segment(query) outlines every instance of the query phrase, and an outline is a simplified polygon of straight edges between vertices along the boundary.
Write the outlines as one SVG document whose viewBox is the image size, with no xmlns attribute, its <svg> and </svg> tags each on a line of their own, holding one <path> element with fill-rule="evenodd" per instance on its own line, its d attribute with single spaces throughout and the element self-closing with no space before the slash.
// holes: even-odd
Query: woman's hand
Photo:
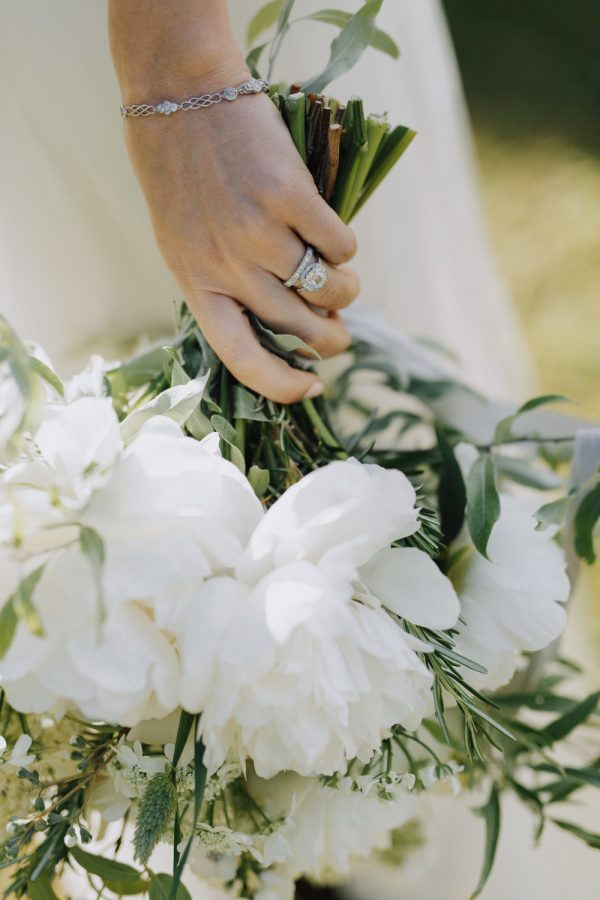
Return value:
<svg viewBox="0 0 600 900">
<path fill-rule="evenodd" d="M 347 348 L 350 335 L 336 311 L 348 305 L 358 294 L 358 279 L 352 270 L 335 268 L 355 253 L 355 236 L 320 197 L 273 103 L 264 95 L 250 95 L 203 110 L 177 113 L 172 116 L 126 120 L 126 139 L 132 162 L 148 201 L 158 244 L 207 340 L 232 373 L 247 386 L 274 400 L 285 403 L 317 395 L 323 389 L 315 374 L 293 368 L 261 346 L 245 312 L 250 311 L 274 331 L 296 334 L 326 358 Z M 150 65 L 150 73 L 142 71 L 134 49 L 130 60 L 119 36 L 117 9 L 136 7 L 138 0 L 114 0 L 111 25 L 113 52 L 125 103 L 179 99 L 241 83 L 250 76 L 226 31 L 216 29 L 211 35 L 223 34 L 218 55 L 198 53 L 194 69 Z M 307 243 L 313 245 L 328 264 L 329 280 L 322 290 L 305 296 L 325 313 L 321 316 L 307 305 L 300 294 L 283 286 L 302 258 Z M 222 12 L 221 0 L 202 2 L 185 1 L 182 7 L 215 6 Z M 143 0 L 146 14 L 155 1 Z M 169 59 L 169 50 L 162 51 L 161 60 Z"/>
</svg>

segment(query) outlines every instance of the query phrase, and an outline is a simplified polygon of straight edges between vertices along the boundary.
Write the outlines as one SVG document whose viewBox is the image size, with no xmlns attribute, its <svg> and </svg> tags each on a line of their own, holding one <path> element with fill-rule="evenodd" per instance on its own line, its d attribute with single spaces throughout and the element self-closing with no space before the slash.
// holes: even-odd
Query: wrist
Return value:
<svg viewBox="0 0 600 900">
<path fill-rule="evenodd" d="M 181 0 L 176 7 L 152 0 L 111 0 L 109 7 L 109 32 L 114 65 L 124 104 L 168 97 L 183 97 L 191 93 L 217 91 L 226 86 L 244 81 L 250 74 L 233 36 L 223 0 Z"/>
</svg>

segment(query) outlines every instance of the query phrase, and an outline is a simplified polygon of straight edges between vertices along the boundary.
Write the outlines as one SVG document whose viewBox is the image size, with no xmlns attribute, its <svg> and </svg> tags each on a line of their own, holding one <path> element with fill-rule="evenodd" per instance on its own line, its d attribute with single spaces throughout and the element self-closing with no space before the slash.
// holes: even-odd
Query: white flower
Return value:
<svg viewBox="0 0 600 900">
<path fill-rule="evenodd" d="M 36 755 L 28 752 L 32 743 L 32 739 L 30 735 L 22 734 L 15 743 L 9 755 L 4 761 L 7 764 L 17 768 L 26 768 L 36 760 Z M 0 752 L 4 752 L 6 748 L 6 741 L 2 737 L 0 747 Z"/>
<path fill-rule="evenodd" d="M 430 766 L 421 769 L 419 775 L 426 789 L 437 789 L 441 793 L 448 792 L 455 796 L 461 791 L 462 787 L 458 776 L 465 768 L 454 761 L 450 760 L 442 765 Z"/>
<path fill-rule="evenodd" d="M 234 879 L 237 870 L 239 857 L 242 853 L 252 851 L 253 841 L 249 835 L 241 832 L 235 832 L 224 826 L 218 826 L 212 827 L 207 824 L 200 824 L 192 842 L 189 858 L 189 864 L 192 872 L 199 877 L 219 886 Z M 181 853 L 187 842 L 183 841 L 179 847 Z"/>
<path fill-rule="evenodd" d="M 64 385 L 66 402 L 71 403 L 82 397 L 106 397 L 105 374 L 108 365 L 101 356 L 94 354 L 90 358 L 84 369 L 72 376 Z"/>
<path fill-rule="evenodd" d="M 206 744 L 206 762 L 212 771 L 230 757 L 252 758 L 257 772 L 264 778 L 288 768 L 303 774 L 329 774 L 346 769 L 347 760 L 356 757 L 367 762 L 387 729 L 398 723 L 412 730 L 431 709 L 431 675 L 406 642 L 404 633 L 382 608 L 372 609 L 352 600 L 352 587 L 336 581 L 308 562 L 298 562 L 279 567 L 251 590 L 229 578 L 209 581 L 192 610 L 194 615 L 182 640 L 184 672 L 182 701 L 186 709 L 203 709 L 200 727 Z"/>
<path fill-rule="evenodd" d="M 201 728 L 206 746 L 206 761 L 211 771 L 230 759 L 251 759 L 262 778 L 290 769 L 306 776 L 345 771 L 348 758 L 368 761 L 392 724 L 414 729 L 431 709 L 431 675 L 414 651 L 428 649 L 410 638 L 383 606 L 415 623 L 442 628 L 455 624 L 459 603 L 450 583 L 423 552 L 411 549 L 388 549 L 390 541 L 416 530 L 415 492 L 404 475 L 351 461 L 326 466 L 295 485 L 269 510 L 256 529 L 234 578 L 215 579 L 197 589 L 179 638 L 183 660 L 182 705 L 190 711 L 202 711 Z"/>
<path fill-rule="evenodd" d="M 51 540 L 67 545 L 51 555 L 32 597 L 44 634 L 35 635 L 20 621 L 12 644 L 0 665 L 0 677 L 12 706 L 26 712 L 42 712 L 64 703 L 76 705 L 88 718 L 113 721 L 130 726 L 148 718 L 163 718 L 179 705 L 180 660 L 172 636 L 183 629 L 190 588 L 217 570 L 231 568 L 240 557 L 254 527 L 264 513 L 250 485 L 235 466 L 184 435 L 174 422 L 157 416 L 143 426 L 128 448 L 123 450 L 116 418 L 108 400 L 85 398 L 65 407 L 52 407 L 38 433 L 41 457 L 22 467 L 14 467 L 4 487 L 9 501 L 4 508 L 0 499 L 0 532 L 9 541 L 26 520 L 28 549 L 42 532 L 50 536 L 42 546 L 47 553 Z M 105 558 L 99 574 L 79 545 L 79 525 L 95 530 L 102 540 Z M 4 549 L 9 561 L 0 578 L 0 589 L 7 598 L 17 585 L 20 566 L 13 550 Z"/>
<path fill-rule="evenodd" d="M 254 895 L 254 900 L 294 900 L 296 892 L 295 887 L 295 880 L 291 873 L 285 868 L 276 865 L 274 868 L 261 872 L 260 877 L 260 886 L 258 890 Z"/>
<path fill-rule="evenodd" d="M 567 600 L 570 588 L 563 551 L 553 539 L 552 529 L 536 530 L 535 505 L 526 499 L 501 495 L 501 516 L 493 529 L 488 546 L 489 561 L 469 547 L 458 553 L 450 575 L 460 597 L 461 613 L 456 644 L 459 652 L 484 666 L 488 673 L 484 675 L 465 670 L 466 677 L 475 687 L 493 690 L 508 682 L 516 670 L 522 651 L 533 651 L 543 649 L 560 635 L 566 622 L 566 614 L 562 604 Z M 452 551 L 465 545 L 459 541 Z"/>
<path fill-rule="evenodd" d="M 297 874 L 302 873 L 319 880 L 348 875 L 357 859 L 369 857 L 376 849 L 385 849 L 390 845 L 391 831 L 402 826 L 414 815 L 415 799 L 408 791 L 401 791 L 394 800 L 381 800 L 376 793 L 365 794 L 356 789 L 351 778 L 342 778 L 336 786 L 325 786 L 317 779 L 309 779 L 290 774 L 283 774 L 267 782 L 252 778 L 250 784 L 253 793 L 269 813 L 292 809 L 292 826 L 286 834 L 291 850 L 291 859 Z"/>
<path fill-rule="evenodd" d="M 403 473 L 351 460 L 332 463 L 312 472 L 288 489 L 268 511 L 252 536 L 246 557 L 237 569 L 243 580 L 254 581 L 275 567 L 291 561 L 302 559 L 313 563 L 332 575 L 352 579 L 360 566 L 368 562 L 377 551 L 415 532 L 419 527 L 414 488 Z"/>
</svg>

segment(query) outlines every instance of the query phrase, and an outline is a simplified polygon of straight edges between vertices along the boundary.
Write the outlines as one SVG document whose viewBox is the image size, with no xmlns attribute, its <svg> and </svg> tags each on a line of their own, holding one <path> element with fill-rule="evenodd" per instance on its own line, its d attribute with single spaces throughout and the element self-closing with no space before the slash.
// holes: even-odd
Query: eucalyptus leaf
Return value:
<svg viewBox="0 0 600 900">
<path fill-rule="evenodd" d="M 483 866 L 477 886 L 470 899 L 475 900 L 482 892 L 490 876 L 496 856 L 501 824 L 501 811 L 498 788 L 495 782 L 491 788 L 490 794 L 486 803 L 475 811 L 484 819 L 486 833 Z"/>
<path fill-rule="evenodd" d="M 600 481 L 583 498 L 578 505 L 574 519 L 574 542 L 577 555 L 591 565 L 597 559 L 594 544 L 594 532 L 597 524 L 600 519 Z"/>
<path fill-rule="evenodd" d="M 321 93 L 330 82 L 339 77 L 352 68 L 372 41 L 375 30 L 375 19 L 382 5 L 382 0 L 367 0 L 361 8 L 351 17 L 331 44 L 329 60 L 325 68 L 320 74 L 304 83 L 302 87 L 304 94 Z"/>
<path fill-rule="evenodd" d="M 352 17 L 352 13 L 343 10 L 329 9 L 324 9 L 304 17 L 305 19 L 318 21 L 338 27 L 343 28 Z M 398 58 L 400 54 L 399 47 L 390 35 L 379 29 L 375 29 L 370 44 L 373 48 L 385 53 L 394 59 Z"/>
<path fill-rule="evenodd" d="M 492 530 L 500 515 L 500 501 L 497 488 L 494 461 L 489 453 L 482 453 L 473 464 L 468 474 L 466 485 L 467 504 L 466 509 L 466 517 L 470 535 L 476 548 L 483 557 L 487 558 L 487 547 Z"/>
</svg>

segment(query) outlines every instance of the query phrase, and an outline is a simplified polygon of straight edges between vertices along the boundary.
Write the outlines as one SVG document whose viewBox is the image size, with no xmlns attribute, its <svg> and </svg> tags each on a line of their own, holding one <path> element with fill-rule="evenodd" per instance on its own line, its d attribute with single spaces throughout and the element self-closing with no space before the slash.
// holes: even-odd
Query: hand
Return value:
<svg viewBox="0 0 600 900">
<path fill-rule="evenodd" d="M 335 355 L 349 346 L 349 333 L 337 313 L 357 296 L 359 287 L 355 271 L 336 267 L 354 256 L 355 236 L 319 195 L 274 105 L 266 95 L 251 95 L 204 110 L 177 113 L 172 116 L 125 120 L 126 138 L 130 156 L 148 202 L 158 244 L 207 340 L 232 373 L 244 384 L 274 400 L 287 403 L 320 393 L 323 387 L 314 373 L 297 370 L 261 347 L 246 313 L 251 311 L 272 330 L 297 335 L 324 357 Z M 166 97 L 175 99 L 240 83 L 249 76 L 236 48 L 200 79 L 169 77 L 169 90 L 154 87 L 144 95 L 125 89 L 124 102 L 157 101 Z M 321 316 L 307 305 L 302 295 L 283 286 L 302 258 L 307 243 L 313 245 L 329 267 L 329 281 L 322 290 L 305 296 L 325 313 Z"/>
</svg>

